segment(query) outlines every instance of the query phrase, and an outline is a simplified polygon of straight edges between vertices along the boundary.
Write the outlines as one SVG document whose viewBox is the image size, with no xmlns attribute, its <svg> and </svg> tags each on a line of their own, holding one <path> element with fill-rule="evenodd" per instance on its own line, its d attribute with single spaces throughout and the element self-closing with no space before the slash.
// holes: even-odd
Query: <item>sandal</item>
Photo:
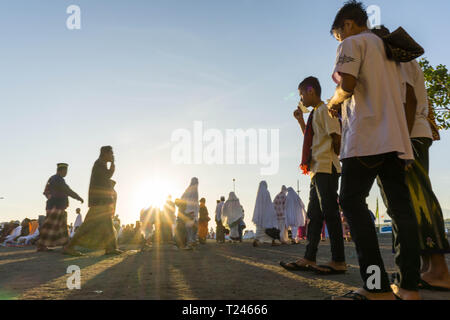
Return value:
<svg viewBox="0 0 450 320">
<path fill-rule="evenodd" d="M 446 292 L 450 292 L 450 288 L 442 287 L 438 286 L 434 286 L 425 281 L 426 280 L 421 279 L 419 282 L 419 289 L 434 291 Z"/>
<path fill-rule="evenodd" d="M 283 268 L 289 271 L 314 271 L 318 269 L 316 269 L 310 265 L 298 265 L 296 262 L 286 263 L 282 261 L 281 260 L 280 264 Z"/>
<path fill-rule="evenodd" d="M 353 300 L 370 300 L 365 296 L 360 294 L 354 291 L 349 291 L 349 292 L 342 296 L 338 297 L 339 298 L 343 298 Z"/>
<path fill-rule="evenodd" d="M 347 270 L 341 270 L 335 269 L 332 267 L 328 265 L 318 265 L 319 268 L 321 268 L 329 270 L 330 271 L 324 271 L 319 269 L 315 269 L 316 274 L 323 275 L 334 275 L 343 274 L 347 272 Z"/>
<path fill-rule="evenodd" d="M 76 250 L 72 249 L 63 249 L 62 252 L 64 255 L 68 255 L 78 257 L 83 256 L 84 254 Z"/>
<path fill-rule="evenodd" d="M 105 255 L 119 255 L 123 253 L 124 252 L 118 249 L 113 249 L 115 250 L 107 251 L 106 250 Z"/>
</svg>

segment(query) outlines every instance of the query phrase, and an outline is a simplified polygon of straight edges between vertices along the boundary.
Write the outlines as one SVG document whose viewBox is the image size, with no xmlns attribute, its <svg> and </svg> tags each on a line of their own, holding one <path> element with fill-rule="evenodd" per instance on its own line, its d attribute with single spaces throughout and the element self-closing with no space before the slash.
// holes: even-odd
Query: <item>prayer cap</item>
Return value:
<svg viewBox="0 0 450 320">
<path fill-rule="evenodd" d="M 68 168 L 68 164 L 66 163 L 58 163 L 57 165 L 57 169 L 66 168 Z"/>
<path fill-rule="evenodd" d="M 112 146 L 102 146 L 100 150 L 102 154 L 106 152 L 108 152 L 112 151 Z"/>
</svg>

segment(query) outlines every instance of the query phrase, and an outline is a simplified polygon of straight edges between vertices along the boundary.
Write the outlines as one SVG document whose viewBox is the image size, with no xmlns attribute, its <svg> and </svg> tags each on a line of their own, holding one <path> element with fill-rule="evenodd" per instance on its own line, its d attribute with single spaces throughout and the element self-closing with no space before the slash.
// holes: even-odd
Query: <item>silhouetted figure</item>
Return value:
<svg viewBox="0 0 450 320">
<path fill-rule="evenodd" d="M 92 249 L 104 249 L 106 254 L 119 254 L 123 251 L 118 250 L 118 246 L 116 236 L 116 231 L 114 227 L 113 220 L 116 206 L 117 194 L 114 189 L 115 181 L 111 180 L 115 170 L 113 150 L 111 146 L 105 146 L 101 148 L 100 156 L 94 164 L 92 171 L 89 189 L 89 210 L 82 225 L 79 228 L 69 244 L 64 249 L 64 253 L 72 255 L 78 255 L 82 254 L 74 249 L 76 245 Z M 107 162 L 110 162 L 110 169 L 107 168 Z"/>
<path fill-rule="evenodd" d="M 40 235 L 39 241 L 37 243 L 37 251 L 49 251 L 48 247 L 52 247 L 66 245 L 69 241 L 69 235 L 67 221 L 67 214 L 66 210 L 69 205 L 68 196 L 78 200 L 83 204 L 83 199 L 78 194 L 71 190 L 69 186 L 65 182 L 64 178 L 67 174 L 68 168 L 68 164 L 60 163 L 57 166 L 57 173 L 50 178 L 47 183 L 43 194 L 47 197 L 46 210 L 47 214 L 44 222 L 39 231 Z"/>
<path fill-rule="evenodd" d="M 198 235 L 199 241 L 201 244 L 205 244 L 208 232 L 208 223 L 210 220 L 207 208 L 205 204 L 206 201 L 205 198 L 201 198 L 200 201 L 199 218 L 198 231 Z"/>
</svg>

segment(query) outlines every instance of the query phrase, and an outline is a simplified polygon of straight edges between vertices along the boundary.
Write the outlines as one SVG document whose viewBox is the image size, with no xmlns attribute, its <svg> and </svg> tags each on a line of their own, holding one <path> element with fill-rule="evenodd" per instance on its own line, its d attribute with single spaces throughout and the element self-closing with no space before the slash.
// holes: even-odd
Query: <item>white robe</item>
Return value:
<svg viewBox="0 0 450 320">
<path fill-rule="evenodd" d="M 3 245 L 6 245 L 8 243 L 12 243 L 14 239 L 20 236 L 22 228 L 22 226 L 18 226 L 6 237 L 3 243 Z"/>
<path fill-rule="evenodd" d="M 298 195 L 294 190 L 294 189 L 290 187 L 287 194 L 285 210 L 286 224 L 288 227 L 295 228 L 301 227 L 305 225 L 306 212 L 305 207 L 302 201 Z"/>
<path fill-rule="evenodd" d="M 221 201 L 217 204 L 215 213 L 216 213 L 215 217 L 216 221 L 221 221 L 222 208 L 224 204 L 224 201 Z"/>
<path fill-rule="evenodd" d="M 198 179 L 194 177 L 194 178 L 191 179 L 191 183 L 183 194 L 181 198 L 182 200 L 186 201 L 186 208 L 185 213 L 194 213 L 194 219 L 198 221 L 199 210 L 199 206 L 198 185 Z"/>
<path fill-rule="evenodd" d="M 261 181 L 258 189 L 252 221 L 258 227 L 263 230 L 267 229 L 276 228 L 278 229 L 278 221 L 269 191 L 268 190 L 266 181 Z"/>
<path fill-rule="evenodd" d="M 79 214 L 77 214 L 77 216 L 73 226 L 74 230 L 78 227 L 81 226 L 81 225 L 83 221 L 81 213 Z"/>
<path fill-rule="evenodd" d="M 230 192 L 228 200 L 223 204 L 221 216 L 222 218 L 222 222 L 225 226 L 229 226 L 234 223 L 240 219 L 244 217 L 244 215 L 241 204 L 240 203 L 234 192 Z"/>
<path fill-rule="evenodd" d="M 39 228 L 37 228 L 34 233 L 30 235 L 24 236 L 19 237 L 17 240 L 18 243 L 24 243 L 26 245 L 30 244 L 31 241 L 35 239 L 39 236 Z"/>
</svg>

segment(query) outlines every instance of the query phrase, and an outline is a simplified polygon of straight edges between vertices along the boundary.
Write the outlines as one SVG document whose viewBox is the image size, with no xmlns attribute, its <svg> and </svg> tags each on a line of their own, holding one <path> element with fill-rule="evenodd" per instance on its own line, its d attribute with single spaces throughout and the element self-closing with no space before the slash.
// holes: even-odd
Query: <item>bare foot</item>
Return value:
<svg viewBox="0 0 450 320">
<path fill-rule="evenodd" d="M 392 290 L 395 295 L 403 300 L 421 300 L 421 297 L 418 291 L 414 291 L 406 290 L 401 288 L 395 284 L 392 284 L 391 287 Z"/>
<path fill-rule="evenodd" d="M 272 246 L 280 246 L 281 244 L 282 243 L 276 240 L 273 240 L 272 242 Z"/>
<path fill-rule="evenodd" d="M 119 255 L 123 253 L 123 251 L 118 249 L 113 249 L 115 250 L 109 250 L 105 251 L 105 255 Z"/>
<path fill-rule="evenodd" d="M 347 266 L 345 262 L 340 262 L 330 261 L 323 265 L 329 266 L 335 270 L 347 270 Z"/>
<path fill-rule="evenodd" d="M 421 278 L 425 281 L 432 286 L 446 288 L 450 289 L 450 276 L 448 273 L 445 275 L 439 275 L 428 272 L 426 272 L 421 274 Z"/>
<path fill-rule="evenodd" d="M 303 258 L 300 259 L 295 262 L 295 263 L 300 266 L 312 266 L 317 267 L 317 265 L 315 261 L 313 261 Z"/>
<path fill-rule="evenodd" d="M 38 246 L 37 248 L 37 252 L 50 252 L 54 250 L 47 248 L 49 247 L 43 246 Z"/>
<path fill-rule="evenodd" d="M 82 256 L 84 255 L 80 252 L 72 248 L 70 248 L 64 247 L 62 251 L 62 253 L 66 255 L 77 256 Z"/>
<path fill-rule="evenodd" d="M 362 288 L 360 288 L 354 291 L 354 292 L 364 297 L 369 300 L 397 300 L 392 292 L 377 293 L 373 293 L 369 292 Z M 354 299 L 343 297 L 332 297 L 332 300 L 354 300 Z"/>
</svg>

